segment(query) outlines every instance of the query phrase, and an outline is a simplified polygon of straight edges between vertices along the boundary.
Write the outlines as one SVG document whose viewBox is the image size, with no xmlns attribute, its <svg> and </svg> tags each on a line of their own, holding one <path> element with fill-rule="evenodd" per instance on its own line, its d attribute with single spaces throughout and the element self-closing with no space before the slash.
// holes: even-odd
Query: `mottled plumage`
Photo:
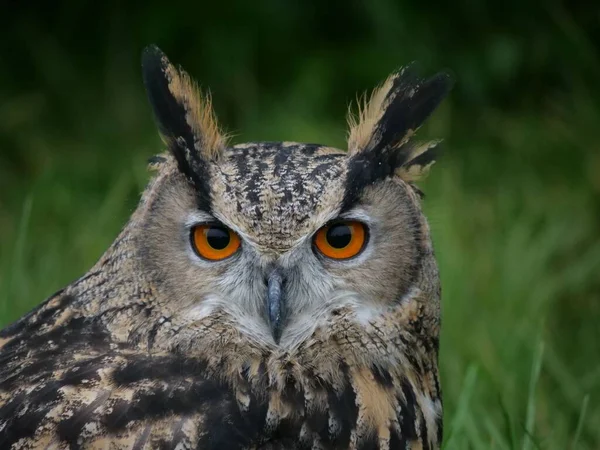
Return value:
<svg viewBox="0 0 600 450">
<path fill-rule="evenodd" d="M 396 73 L 381 87 L 351 123 L 348 152 L 320 145 L 285 142 L 261 142 L 229 146 L 216 123 L 210 104 L 183 72 L 175 68 L 156 47 L 148 48 L 143 57 L 144 79 L 154 113 L 169 152 L 153 159 L 151 166 L 156 172 L 128 224 L 93 269 L 0 333 L 0 449 L 157 449 L 437 449 L 442 437 L 442 406 L 437 364 L 440 317 L 440 283 L 427 223 L 421 211 L 419 191 L 411 184 L 431 165 L 436 144 L 418 144 L 409 139 L 447 93 L 451 82 L 445 74 L 421 81 L 410 67 Z M 360 222 L 369 231 L 360 254 L 345 260 L 329 259 L 315 249 L 314 237 L 320 228 L 340 220 Z M 204 259 L 194 249 L 190 229 L 204 223 L 216 223 L 238 235 L 242 245 L 232 256 L 216 261 Z"/>
</svg>

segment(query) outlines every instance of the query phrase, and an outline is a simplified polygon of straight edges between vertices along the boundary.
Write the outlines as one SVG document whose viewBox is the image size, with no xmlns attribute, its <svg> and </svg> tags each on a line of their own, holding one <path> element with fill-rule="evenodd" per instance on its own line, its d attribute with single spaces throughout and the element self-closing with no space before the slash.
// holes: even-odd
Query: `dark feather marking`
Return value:
<svg viewBox="0 0 600 450">
<path fill-rule="evenodd" d="M 23 392 L 18 394 L 0 408 L 0 421 L 6 421 L 10 420 L 14 417 L 19 408 L 23 405 L 27 397 L 27 393 Z M 6 431 L 6 427 L 5 429 L 2 431 Z"/>
<path fill-rule="evenodd" d="M 143 449 L 145 445 L 148 441 L 152 429 L 152 425 L 150 424 L 145 426 L 142 432 L 138 437 L 134 443 L 134 444 L 131 450 L 143 450 Z"/>
<path fill-rule="evenodd" d="M 437 440 L 439 446 L 443 441 L 443 417 L 444 416 L 440 415 L 435 419 L 437 430 Z"/>
<path fill-rule="evenodd" d="M 258 380 L 254 380 L 259 389 L 250 389 L 246 392 L 250 398 L 250 408 L 244 411 L 240 410 L 234 395 L 230 388 L 225 385 L 218 385 L 218 397 L 202 408 L 205 413 L 201 435 L 197 448 L 217 450 L 223 448 L 231 449 L 247 447 L 250 442 L 256 443 L 260 441 L 268 440 L 269 436 L 264 434 L 268 404 L 267 400 L 262 395 L 258 396 L 256 392 L 265 392 L 267 376 L 265 363 L 261 361 L 258 371 Z M 244 385 L 249 386 L 248 367 L 242 368 L 240 379 Z"/>
<path fill-rule="evenodd" d="M 74 319 L 64 326 L 53 330 L 49 332 L 31 336 L 28 340 L 16 340 L 8 342 L 3 350 L 10 359 L 19 358 L 31 353 L 35 354 L 36 358 L 35 364 L 44 365 L 49 369 L 56 366 L 59 357 L 64 356 L 66 349 L 74 350 L 82 348 L 92 348 L 96 350 L 103 351 L 108 350 L 109 344 L 104 339 L 104 334 L 98 330 L 93 325 L 89 325 L 90 330 L 72 330 L 68 328 L 72 322 L 74 326 L 79 326 L 85 320 Z M 7 368 L 4 367 L 0 369 L 0 374 Z M 51 345 L 47 342 L 53 341 Z"/>
<path fill-rule="evenodd" d="M 32 437 L 46 415 L 55 405 L 60 400 L 61 396 L 59 389 L 66 384 L 61 381 L 50 381 L 38 387 L 28 394 L 22 393 L 6 404 L 0 410 L 0 421 L 6 421 L 8 422 L 0 434 L 0 448 L 8 448 L 10 442 L 15 442 L 22 438 Z M 27 411 L 21 416 L 17 415 L 17 410 L 24 405 L 27 405 Z"/>
<path fill-rule="evenodd" d="M 242 381 L 243 379 L 244 386 L 249 386 L 250 380 L 250 367 L 249 363 L 246 362 L 242 364 L 242 367 L 240 371 L 240 377 Z"/>
<path fill-rule="evenodd" d="M 301 423 L 299 420 L 288 417 L 280 421 L 278 425 L 270 436 L 270 441 L 286 449 L 293 448 L 298 444 L 301 428 Z"/>
<path fill-rule="evenodd" d="M 362 152 L 351 157 L 348 162 L 346 188 L 341 207 L 341 212 L 347 211 L 351 208 L 358 202 L 361 192 L 368 186 L 392 176 L 396 168 L 400 167 L 405 161 L 405 155 L 398 151 L 392 152 L 387 151 L 379 154 L 374 154 Z"/>
<path fill-rule="evenodd" d="M 0 434 L 0 448 L 6 449 L 10 448 L 15 443 L 24 438 L 29 438 L 34 435 L 40 424 L 49 411 L 49 407 L 44 408 L 29 410 L 24 414 L 19 416 L 15 416 L 9 419 L 5 429 Z"/>
<path fill-rule="evenodd" d="M 281 398 L 283 402 L 290 404 L 291 408 L 299 413 L 304 410 L 304 393 L 301 384 L 296 382 L 292 375 L 288 373 L 283 390 L 281 394 Z"/>
<path fill-rule="evenodd" d="M 377 126 L 370 142 L 365 150 L 379 152 L 397 145 L 406 135 L 409 130 L 416 130 L 428 118 L 450 91 L 452 84 L 451 76 L 447 73 L 439 73 L 426 80 L 422 80 L 417 76 L 414 64 L 403 69 L 399 75 L 394 80 L 386 101 L 391 100 Z"/>
<path fill-rule="evenodd" d="M 316 432 L 319 436 L 322 442 L 328 442 L 332 439 L 329 434 L 328 419 L 328 411 L 319 407 L 321 405 L 309 405 L 306 411 L 306 421 L 309 428 L 312 432 Z M 324 381 L 320 376 L 316 375 L 310 370 L 305 370 L 304 376 L 307 380 L 311 380 L 311 384 L 310 388 L 313 396 L 315 398 L 327 397 L 327 390 L 333 390 L 332 386 Z"/>
<path fill-rule="evenodd" d="M 208 171 L 207 164 L 195 147 L 196 137 L 193 130 L 187 120 L 187 112 L 185 108 L 173 95 L 170 89 L 168 70 L 170 63 L 162 51 L 157 46 L 148 46 L 142 54 L 142 69 L 144 83 L 157 125 L 161 133 L 168 141 L 170 151 L 176 159 L 179 169 L 194 186 L 199 208 L 205 211 L 210 212 L 210 186 L 208 180 Z"/>
<path fill-rule="evenodd" d="M 50 382 L 40 390 L 36 390 L 32 393 L 28 394 L 23 392 L 15 396 L 12 400 L 5 404 L 0 409 L 0 423 L 4 422 L 5 426 L 0 433 L 0 448 L 10 448 L 15 443 L 24 438 L 28 438 L 33 436 L 44 418 L 54 405 L 49 400 L 56 400 L 56 389 L 57 382 Z M 38 397 L 42 402 L 33 401 L 32 397 Z M 23 407 L 27 408 L 24 413 L 18 414 Z M 48 397 L 44 394 L 51 394 L 55 395 L 52 397 Z"/>
<path fill-rule="evenodd" d="M 392 429 L 391 431 L 390 440 L 390 447 L 389 445 L 390 450 L 405 450 L 407 447 L 407 441 L 405 437 L 398 434 L 397 430 Z"/>
<path fill-rule="evenodd" d="M 128 417 L 128 413 L 133 403 L 123 399 L 117 399 L 112 406 L 111 413 L 104 415 L 101 419 L 101 421 L 108 431 L 113 432 L 123 429 L 128 424 L 131 419 Z"/>
<path fill-rule="evenodd" d="M 389 371 L 374 363 L 371 367 L 371 371 L 376 381 L 384 387 L 387 388 L 393 388 L 393 379 Z"/>
<path fill-rule="evenodd" d="M 402 435 L 402 440 L 409 442 L 417 438 L 416 426 L 416 398 L 413 389 L 408 380 L 403 379 L 401 383 L 402 391 L 404 398 L 398 396 L 398 400 L 401 407 L 399 422 Z"/>
<path fill-rule="evenodd" d="M 172 450 L 176 449 L 175 445 L 163 438 L 153 442 L 153 447 L 157 450 Z"/>
<path fill-rule="evenodd" d="M 61 381 L 51 380 L 35 388 L 29 395 L 29 403 L 32 407 L 36 407 L 50 404 L 59 400 L 60 400 L 62 394 L 58 390 L 64 386 L 64 385 Z"/>
<path fill-rule="evenodd" d="M 367 435 L 360 438 L 357 446 L 357 450 L 377 450 L 379 447 L 379 443 L 377 434 L 373 431 Z"/>
<path fill-rule="evenodd" d="M 259 433 L 263 430 L 268 406 L 263 402 L 256 404 L 248 414 L 241 413 L 233 396 L 230 391 L 222 391 L 218 400 L 205 407 L 206 415 L 202 426 L 203 433 L 198 441 L 197 448 L 205 450 L 233 449 L 242 449 L 258 439 Z"/>
<path fill-rule="evenodd" d="M 108 367 L 101 362 L 106 357 L 103 355 L 82 362 L 77 366 L 72 367 L 62 376 L 61 382 L 63 385 L 74 386 L 80 385 L 87 381 L 96 381 L 100 380 L 100 376 L 98 372 L 98 368 L 106 368 Z"/>
<path fill-rule="evenodd" d="M 253 440 L 257 438 L 259 432 L 265 428 L 266 418 L 268 407 L 267 401 L 261 396 L 257 396 L 254 391 L 249 391 L 250 399 L 250 403 L 251 407 L 241 415 L 242 423 L 241 427 L 246 430 L 245 433 L 250 436 L 253 436 Z"/>
<path fill-rule="evenodd" d="M 257 374 L 258 384 L 260 388 L 261 386 L 261 390 L 265 391 L 268 383 L 268 377 L 267 368 L 266 364 L 264 360 L 261 360 L 258 367 Z"/>
<path fill-rule="evenodd" d="M 31 363 L 26 365 L 24 361 L 22 366 L 18 367 L 10 366 L 13 368 L 7 372 L 11 374 L 2 380 L 4 374 L 4 370 L 0 371 L 0 387 L 7 391 L 19 386 L 22 382 L 34 383 L 46 377 L 48 373 L 55 369 L 58 363 L 57 357 L 60 353 L 59 349 L 47 352 L 40 352 L 40 359 L 36 359 Z"/>
<path fill-rule="evenodd" d="M 419 410 L 420 422 L 420 427 L 419 425 L 421 439 L 422 443 L 422 449 L 425 450 L 430 450 L 430 448 L 427 430 L 427 425 L 425 421 L 425 419 L 421 410 Z"/>
<path fill-rule="evenodd" d="M 196 379 L 205 371 L 206 366 L 206 362 L 199 359 L 191 358 L 187 358 L 177 355 L 170 355 L 168 356 L 152 356 L 142 357 L 129 362 L 124 366 L 116 370 L 112 376 L 114 382 L 118 385 L 125 385 L 137 382 L 144 379 L 150 379 L 167 381 L 173 378 L 177 378 L 192 377 Z"/>
<path fill-rule="evenodd" d="M 170 80 L 167 71 L 171 66 L 165 54 L 157 46 L 149 46 L 142 52 L 142 67 L 143 79 L 152 110 L 161 134 L 170 139 L 183 138 L 188 149 L 194 149 L 195 143 L 195 136 L 186 118 L 187 112 L 182 104 L 177 101 L 170 89 L 169 84 Z"/>
<path fill-rule="evenodd" d="M 91 403 L 80 408 L 70 417 L 59 422 L 56 428 L 56 432 L 60 440 L 69 443 L 72 448 L 78 448 L 77 441 L 86 423 L 90 422 L 94 420 L 93 415 L 94 411 L 107 401 L 110 395 L 110 391 L 101 391 Z"/>
<path fill-rule="evenodd" d="M 327 389 L 328 403 L 331 416 L 340 423 L 340 430 L 338 436 L 330 436 L 330 440 L 335 448 L 345 448 L 349 445 L 351 432 L 357 421 L 359 409 L 356 400 L 356 394 L 350 382 L 348 367 L 343 361 L 340 365 L 340 369 L 343 374 L 343 378 L 345 382 L 344 388 L 341 392 L 337 392 L 333 389 Z"/>
<path fill-rule="evenodd" d="M 106 427 L 112 431 L 122 430 L 129 422 L 137 420 L 146 420 L 162 418 L 174 415 L 189 415 L 204 410 L 212 411 L 216 404 L 220 403 L 225 392 L 224 386 L 216 382 L 206 380 L 200 381 L 189 381 L 180 379 L 177 384 L 172 383 L 166 387 L 159 386 L 148 391 L 136 392 L 131 402 L 116 402 L 111 413 L 105 416 L 102 420 Z"/>
</svg>

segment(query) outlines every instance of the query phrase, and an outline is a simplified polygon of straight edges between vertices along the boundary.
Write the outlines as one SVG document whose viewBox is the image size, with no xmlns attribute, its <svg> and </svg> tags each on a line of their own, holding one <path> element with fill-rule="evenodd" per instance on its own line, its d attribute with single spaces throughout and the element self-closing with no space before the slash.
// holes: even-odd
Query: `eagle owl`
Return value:
<svg viewBox="0 0 600 450">
<path fill-rule="evenodd" d="M 442 438 L 442 401 L 437 365 L 440 323 L 440 283 L 428 226 L 420 207 L 420 192 L 413 183 L 432 165 L 438 142 L 416 143 L 412 135 L 448 93 L 452 82 L 445 72 L 422 80 L 410 66 L 391 75 L 350 117 L 347 151 L 322 145 L 287 142 L 253 142 L 230 146 L 216 121 L 209 101 L 184 71 L 174 66 L 157 47 L 148 47 L 142 55 L 143 79 L 155 118 L 168 151 L 150 160 L 155 174 L 126 226 L 93 268 L 0 333 L 0 449 L 438 449 Z"/>
</svg>

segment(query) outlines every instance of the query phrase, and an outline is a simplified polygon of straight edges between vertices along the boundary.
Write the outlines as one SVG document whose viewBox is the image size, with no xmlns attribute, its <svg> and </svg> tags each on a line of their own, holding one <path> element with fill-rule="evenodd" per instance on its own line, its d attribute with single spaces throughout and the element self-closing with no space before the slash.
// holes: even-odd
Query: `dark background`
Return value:
<svg viewBox="0 0 600 450">
<path fill-rule="evenodd" d="M 390 1 L 239 1 L 186 4 L 171 2 L 5 2 L 0 20 L 0 326 L 9 323 L 83 272 L 101 255 L 129 216 L 147 179 L 145 160 L 162 149 L 143 91 L 139 65 L 141 48 L 154 42 L 211 92 L 221 124 L 234 133 L 234 142 L 253 140 L 291 140 L 317 142 L 345 148 L 345 115 L 348 105 L 399 66 L 417 60 L 425 76 L 443 68 L 451 70 L 457 82 L 453 93 L 419 135 L 445 139 L 445 154 L 422 186 L 439 259 L 444 288 L 441 363 L 445 400 L 446 448 L 600 449 L 600 103 L 600 7 L 597 2 L 523 1 L 486 2 L 467 0 L 448 2 Z"/>
</svg>

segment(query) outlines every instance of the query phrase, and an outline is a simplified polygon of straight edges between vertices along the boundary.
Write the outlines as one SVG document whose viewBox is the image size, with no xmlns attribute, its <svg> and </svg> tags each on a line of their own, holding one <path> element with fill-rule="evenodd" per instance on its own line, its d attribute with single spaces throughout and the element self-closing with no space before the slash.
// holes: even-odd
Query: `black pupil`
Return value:
<svg viewBox="0 0 600 450">
<path fill-rule="evenodd" d="M 331 247 L 338 249 L 344 248 L 350 244 L 352 236 L 352 232 L 350 226 L 342 223 L 333 225 L 327 230 L 326 237 L 327 241 Z"/>
<path fill-rule="evenodd" d="M 229 231 L 225 229 L 220 227 L 212 226 L 206 230 L 206 238 L 208 243 L 213 249 L 217 250 L 221 250 L 225 249 L 228 245 L 230 241 L 230 236 Z"/>
</svg>

